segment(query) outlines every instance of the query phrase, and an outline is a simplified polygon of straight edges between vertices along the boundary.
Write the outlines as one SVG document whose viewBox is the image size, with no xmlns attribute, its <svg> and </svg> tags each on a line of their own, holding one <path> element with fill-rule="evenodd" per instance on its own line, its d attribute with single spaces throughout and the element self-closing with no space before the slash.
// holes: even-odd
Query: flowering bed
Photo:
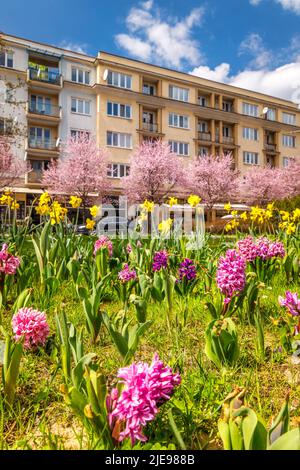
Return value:
<svg viewBox="0 0 300 470">
<path fill-rule="evenodd" d="M 1 329 L 1 446 L 10 449 L 75 449 L 275 449 L 300 448 L 299 424 L 300 341 L 299 251 L 300 247 L 299 227 L 300 211 L 278 214 L 272 204 L 266 209 L 254 208 L 226 229 L 235 233 L 214 239 L 207 235 L 203 248 L 191 251 L 187 239 L 176 240 L 171 233 L 172 219 L 162 223 L 159 230 L 170 235 L 155 239 L 111 240 L 107 237 L 79 236 L 67 229 L 65 222 L 66 210 L 46 193 L 40 198 L 38 209 L 42 224 L 33 231 L 14 226 L 2 236 L 3 246 L 0 255 Z M 240 221 L 251 221 L 250 233 L 238 232 Z M 154 208 L 147 200 L 143 205 L 144 216 Z M 193 195 L 188 202 L 196 208 L 200 201 Z M 74 197 L 70 203 L 79 208 L 80 201 Z M 93 220 L 89 218 L 86 225 L 93 229 Z M 97 215 L 97 207 L 92 207 L 91 216 Z"/>
</svg>

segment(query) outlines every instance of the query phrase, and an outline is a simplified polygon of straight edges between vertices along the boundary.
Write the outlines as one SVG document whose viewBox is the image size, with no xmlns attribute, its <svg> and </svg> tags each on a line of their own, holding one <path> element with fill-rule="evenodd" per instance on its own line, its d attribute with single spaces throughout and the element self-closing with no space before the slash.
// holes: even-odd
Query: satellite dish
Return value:
<svg viewBox="0 0 300 470">
<path fill-rule="evenodd" d="M 109 70 L 105 69 L 103 75 L 103 80 L 106 81 L 108 76 L 108 71 Z"/>
<path fill-rule="evenodd" d="M 58 147 L 60 143 L 60 138 L 57 138 L 56 143 L 56 147 Z"/>
<path fill-rule="evenodd" d="M 269 109 L 268 107 L 264 107 L 263 110 L 262 114 L 265 115 L 268 113 Z"/>
</svg>

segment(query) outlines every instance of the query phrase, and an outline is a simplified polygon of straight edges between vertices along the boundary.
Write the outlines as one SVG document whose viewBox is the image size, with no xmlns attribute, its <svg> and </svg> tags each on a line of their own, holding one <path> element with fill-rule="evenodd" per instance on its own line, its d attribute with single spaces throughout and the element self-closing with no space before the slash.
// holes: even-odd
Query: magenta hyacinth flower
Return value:
<svg viewBox="0 0 300 470">
<path fill-rule="evenodd" d="M 124 283 L 137 279 L 137 274 L 135 270 L 130 270 L 130 269 L 127 263 L 123 266 L 125 267 L 118 273 L 118 277 L 120 281 Z"/>
<path fill-rule="evenodd" d="M 226 296 L 225 303 L 229 303 L 234 295 L 238 295 L 244 290 L 246 283 L 246 262 L 242 256 L 235 250 L 227 250 L 225 257 L 220 258 L 218 267 L 217 272 L 217 284 L 222 293 Z"/>
<path fill-rule="evenodd" d="M 6 275 L 14 275 L 16 272 L 20 264 L 20 260 L 18 257 L 14 256 L 8 252 L 8 245 L 4 243 L 0 252 L 0 273 L 4 273 Z"/>
<path fill-rule="evenodd" d="M 191 281 L 195 279 L 197 274 L 196 271 L 196 267 L 194 263 L 191 259 L 186 258 L 180 265 L 179 270 L 179 282 L 183 281 L 185 278 L 187 281 Z"/>
<path fill-rule="evenodd" d="M 164 251 L 156 252 L 153 259 L 153 263 L 152 268 L 154 272 L 157 272 L 163 269 L 167 268 L 168 258 L 169 255 L 167 251 L 166 250 L 162 250 Z"/>
<path fill-rule="evenodd" d="M 237 242 L 238 250 L 238 251 L 245 260 L 249 262 L 253 262 L 259 255 L 259 251 L 257 246 L 256 245 L 254 240 L 251 236 L 247 236 L 247 237 Z"/>
<path fill-rule="evenodd" d="M 282 259 L 285 255 L 285 251 L 284 246 L 281 242 L 273 242 L 267 238 L 266 237 L 262 237 L 257 240 L 257 244 L 259 255 L 261 258 L 265 260 L 270 259 L 274 257 L 282 257 Z"/>
<path fill-rule="evenodd" d="M 108 251 L 109 257 L 112 257 L 113 251 L 113 245 L 111 241 L 107 236 L 103 235 L 95 242 L 94 247 L 94 255 L 96 255 L 97 251 L 102 248 L 104 248 L 106 247 Z"/>
<path fill-rule="evenodd" d="M 24 349 L 31 349 L 40 345 L 44 345 L 48 336 L 50 331 L 49 327 L 45 313 L 31 308 L 24 307 L 19 310 L 12 318 L 12 324 L 14 335 L 14 339 L 17 341 L 24 337 Z"/>
<path fill-rule="evenodd" d="M 117 389 L 113 389 L 107 401 L 107 407 L 109 415 L 109 422 L 112 429 L 117 421 L 122 430 L 118 437 L 119 442 L 129 437 L 133 446 L 136 440 L 144 441 L 148 440 L 143 433 L 143 429 L 149 422 L 153 420 L 159 411 L 158 407 L 166 401 L 170 399 L 175 387 L 181 383 L 181 379 L 179 375 L 173 373 L 171 367 L 165 366 L 156 353 L 150 366 L 146 362 L 134 363 L 127 367 L 119 369 L 118 376 L 124 388 L 117 399 Z"/>
<path fill-rule="evenodd" d="M 128 243 L 126 247 L 126 251 L 128 255 L 129 254 L 132 252 L 132 248 L 130 243 Z"/>
<path fill-rule="evenodd" d="M 280 305 L 287 308 L 289 313 L 293 316 L 300 316 L 300 297 L 299 299 L 297 293 L 293 293 L 289 291 L 288 290 L 285 294 L 285 298 L 280 296 L 279 296 L 278 300 Z"/>
</svg>

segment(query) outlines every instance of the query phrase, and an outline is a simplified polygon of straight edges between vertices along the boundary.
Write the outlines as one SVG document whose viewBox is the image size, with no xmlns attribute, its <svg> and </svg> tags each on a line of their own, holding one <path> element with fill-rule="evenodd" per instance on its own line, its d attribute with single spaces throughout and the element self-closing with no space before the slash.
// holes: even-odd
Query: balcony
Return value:
<svg viewBox="0 0 300 470">
<path fill-rule="evenodd" d="M 62 86 L 62 77 L 58 70 L 54 71 L 44 70 L 40 68 L 29 68 L 27 72 L 27 77 L 28 81 L 37 81 L 46 84 L 54 85 L 60 87 Z"/>
<path fill-rule="evenodd" d="M 58 151 L 59 149 L 59 144 L 58 139 L 49 139 L 33 137 L 29 137 L 28 142 L 28 148 L 31 149 L 47 150 L 54 151 Z"/>
<path fill-rule="evenodd" d="M 223 144 L 233 145 L 234 143 L 234 138 L 231 136 L 223 136 L 222 140 L 223 142 Z"/>
<path fill-rule="evenodd" d="M 206 141 L 210 141 L 212 140 L 211 135 L 211 133 L 209 132 L 198 132 L 198 140 Z"/>
<path fill-rule="evenodd" d="M 37 184 L 41 183 L 42 177 L 42 171 L 37 170 L 33 170 L 29 172 L 27 176 L 27 183 L 31 184 L 29 183 Z"/>
<path fill-rule="evenodd" d="M 277 151 L 277 147 L 276 144 L 267 142 L 265 142 L 264 145 L 264 149 L 267 151 L 271 152 L 275 152 Z"/>
<path fill-rule="evenodd" d="M 41 116 L 47 116 L 52 117 L 61 118 L 61 107 L 56 105 L 48 104 L 41 106 L 37 104 L 29 103 L 28 106 L 28 113 L 33 114 L 35 114 Z"/>
<path fill-rule="evenodd" d="M 149 132 L 156 133 L 158 133 L 158 124 L 154 123 L 142 123 L 142 130 Z"/>
</svg>

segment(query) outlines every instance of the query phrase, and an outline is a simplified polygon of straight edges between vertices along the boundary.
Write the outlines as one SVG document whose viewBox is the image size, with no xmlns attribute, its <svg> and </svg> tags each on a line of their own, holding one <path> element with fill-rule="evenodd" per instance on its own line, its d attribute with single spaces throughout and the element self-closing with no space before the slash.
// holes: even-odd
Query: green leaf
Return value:
<svg viewBox="0 0 300 470">
<path fill-rule="evenodd" d="M 275 441 L 269 448 L 268 450 L 300 450 L 300 428 L 296 428 L 282 435 L 277 439 Z"/>
</svg>

